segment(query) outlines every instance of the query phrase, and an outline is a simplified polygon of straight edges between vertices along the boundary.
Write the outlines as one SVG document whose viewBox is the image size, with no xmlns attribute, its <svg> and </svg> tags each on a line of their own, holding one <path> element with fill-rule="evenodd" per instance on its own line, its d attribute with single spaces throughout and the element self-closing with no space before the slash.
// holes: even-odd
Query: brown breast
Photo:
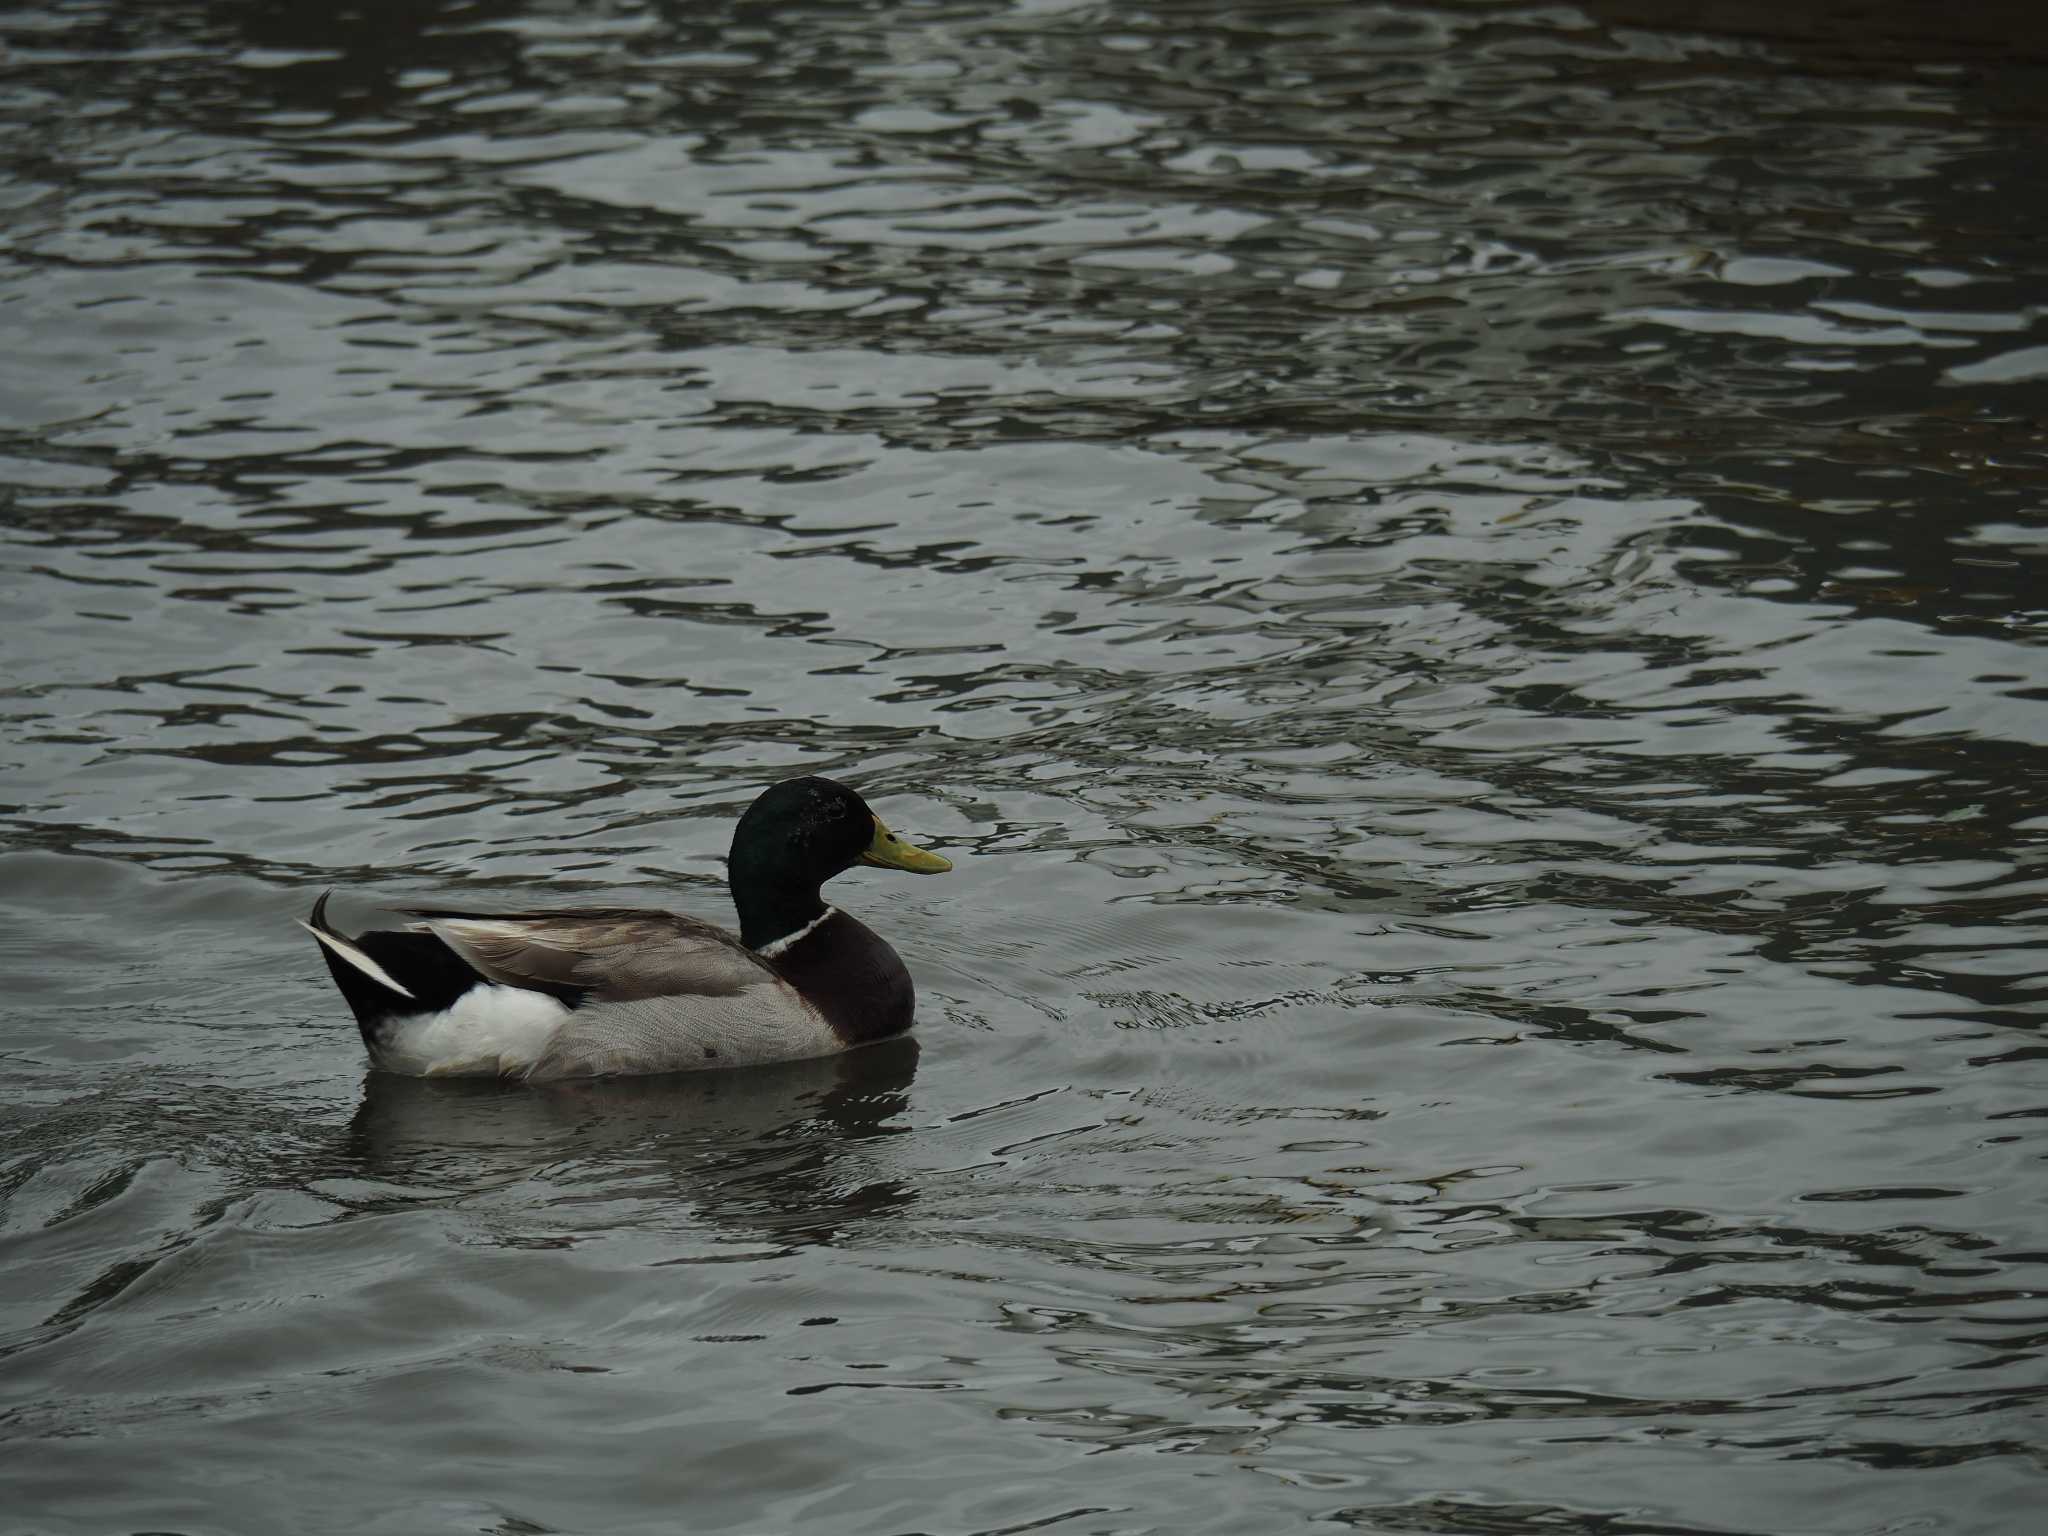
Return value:
<svg viewBox="0 0 2048 1536">
<path fill-rule="evenodd" d="M 851 1048 L 905 1032 L 914 1018 L 914 988 L 908 972 L 890 945 L 856 919 L 836 909 L 769 963 L 822 1014 L 836 1035 Z"/>
</svg>

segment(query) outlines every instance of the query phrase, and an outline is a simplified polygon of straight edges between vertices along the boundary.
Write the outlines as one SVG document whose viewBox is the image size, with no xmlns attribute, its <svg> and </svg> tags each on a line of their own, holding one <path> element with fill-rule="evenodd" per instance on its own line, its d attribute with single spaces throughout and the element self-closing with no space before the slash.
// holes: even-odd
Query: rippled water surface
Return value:
<svg viewBox="0 0 2048 1536">
<path fill-rule="evenodd" d="M 0 11 L 0 1010 L 0 1525 L 25 1532 L 1253 1533 L 2021 1533 L 2048 1499 L 2047 1007 L 2048 565 L 2048 28 L 2033 5 L 750 3 L 79 3 Z M 330 884 L 351 902 L 633 899 L 728 920 L 721 861 L 734 817 L 763 782 L 803 771 L 841 776 L 959 867 L 943 881 L 855 872 L 832 889 L 902 950 L 921 990 L 917 1040 L 834 1063 L 544 1090 L 376 1077 L 297 917 Z"/>
</svg>

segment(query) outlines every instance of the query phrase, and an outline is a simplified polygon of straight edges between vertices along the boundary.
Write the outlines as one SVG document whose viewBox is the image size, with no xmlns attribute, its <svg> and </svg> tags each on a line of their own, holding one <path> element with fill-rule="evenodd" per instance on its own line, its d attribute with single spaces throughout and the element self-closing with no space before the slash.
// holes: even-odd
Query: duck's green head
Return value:
<svg viewBox="0 0 2048 1536">
<path fill-rule="evenodd" d="M 728 882 L 741 919 L 743 941 L 755 949 L 802 926 L 824 910 L 818 891 L 824 882 L 858 864 L 922 873 L 942 873 L 951 869 L 950 860 L 907 843 L 890 830 L 855 791 L 822 777 L 804 777 L 780 782 L 762 793 L 743 815 L 735 831 L 729 858 Z"/>
</svg>

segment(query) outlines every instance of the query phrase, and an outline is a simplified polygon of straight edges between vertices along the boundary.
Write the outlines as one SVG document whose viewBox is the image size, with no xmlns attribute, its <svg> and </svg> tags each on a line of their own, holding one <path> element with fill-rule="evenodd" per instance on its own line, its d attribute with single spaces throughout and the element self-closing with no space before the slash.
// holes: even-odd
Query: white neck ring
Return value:
<svg viewBox="0 0 2048 1536">
<path fill-rule="evenodd" d="M 756 953 L 765 958 L 771 959 L 778 958 L 808 937 L 830 918 L 839 915 L 838 909 L 828 904 L 820 915 L 797 930 L 760 946 Z"/>
</svg>

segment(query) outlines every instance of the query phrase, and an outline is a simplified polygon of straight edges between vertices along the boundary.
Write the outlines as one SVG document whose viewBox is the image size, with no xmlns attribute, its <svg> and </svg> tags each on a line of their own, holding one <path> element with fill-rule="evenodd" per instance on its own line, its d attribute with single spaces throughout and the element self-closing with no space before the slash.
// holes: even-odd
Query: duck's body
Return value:
<svg viewBox="0 0 2048 1536">
<path fill-rule="evenodd" d="M 354 1012 L 374 1066 L 401 1074 L 521 1076 L 530 1081 L 724 1068 L 832 1054 L 902 1034 L 914 1020 L 914 990 L 906 968 L 888 944 L 856 919 L 821 902 L 818 885 L 857 862 L 931 873 L 951 868 L 947 861 L 897 840 L 853 792 L 821 778 L 777 784 L 753 804 L 735 835 L 728 876 L 743 923 L 740 937 L 693 918 L 651 910 L 591 909 L 507 916 L 412 908 L 408 928 L 347 938 L 326 923 L 324 895 L 305 926 L 320 943 L 334 980 Z"/>
</svg>

